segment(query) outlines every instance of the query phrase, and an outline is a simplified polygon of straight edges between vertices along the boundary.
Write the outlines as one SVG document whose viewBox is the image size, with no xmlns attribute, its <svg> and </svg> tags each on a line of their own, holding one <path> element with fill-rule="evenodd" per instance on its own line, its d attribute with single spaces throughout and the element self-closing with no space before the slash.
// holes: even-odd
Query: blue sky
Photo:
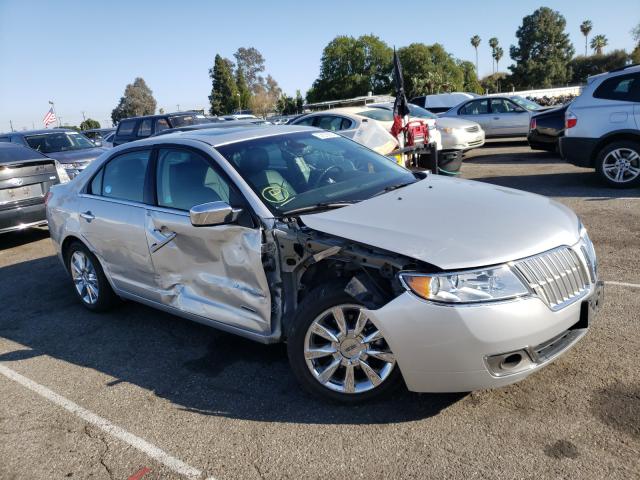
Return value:
<svg viewBox="0 0 640 480">
<path fill-rule="evenodd" d="M 610 41 L 606 51 L 618 48 L 633 49 L 630 29 L 640 21 L 640 0 L 591 1 L 585 0 L 545 1 L 500 1 L 496 0 L 443 2 L 337 1 L 308 2 L 283 0 L 255 1 L 128 1 L 116 0 L 108 2 L 0 0 L 0 131 L 8 130 L 10 118 L 16 129 L 40 127 L 50 99 L 55 101 L 58 114 L 65 123 L 78 124 L 82 119 L 82 113 L 103 123 L 107 122 L 126 85 L 141 75 L 153 91 L 159 106 L 168 111 L 206 106 L 211 84 L 207 73 L 216 53 L 230 57 L 239 46 L 255 46 L 265 56 L 267 69 L 287 93 L 294 94 L 296 89 L 306 90 L 317 76 L 322 49 L 336 35 L 376 34 L 390 45 L 399 47 L 413 42 L 440 43 L 458 58 L 474 60 L 474 52 L 468 40 L 474 34 L 481 35 L 480 74 L 491 73 L 491 58 L 487 40 L 493 35 L 498 38 L 507 55 L 523 16 L 543 5 L 559 10 L 567 19 L 567 28 L 578 54 L 584 51 L 584 39 L 578 28 L 582 20 L 591 19 L 595 25 L 592 34 L 604 33 Z M 501 70 L 506 69 L 511 59 L 501 61 Z M 411 15 L 401 17 L 400 11 L 413 11 Z"/>
</svg>

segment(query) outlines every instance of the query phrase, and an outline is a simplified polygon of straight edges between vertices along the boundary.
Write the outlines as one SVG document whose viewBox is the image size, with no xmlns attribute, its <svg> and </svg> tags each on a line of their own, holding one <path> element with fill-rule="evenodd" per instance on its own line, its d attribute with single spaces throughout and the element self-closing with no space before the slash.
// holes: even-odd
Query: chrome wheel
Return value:
<svg viewBox="0 0 640 480">
<path fill-rule="evenodd" d="M 602 171 L 607 178 L 613 182 L 618 183 L 627 183 L 636 179 L 640 174 L 640 154 L 634 150 L 629 148 L 618 148 L 608 153 L 604 159 L 602 166 Z"/>
<path fill-rule="evenodd" d="M 75 251 L 72 255 L 70 263 L 70 268 L 73 281 L 77 292 L 85 304 L 94 305 L 98 301 L 99 291 L 98 279 L 94 265 L 87 255 L 81 251 Z"/>
<path fill-rule="evenodd" d="M 306 332 L 304 344 L 304 355 L 306 363 L 314 378 L 325 387 L 338 392 L 350 394 L 365 392 L 377 388 L 389 377 L 395 366 L 395 358 L 382 334 L 365 315 L 362 306 L 353 304 L 343 304 L 328 309 L 315 318 Z"/>
</svg>

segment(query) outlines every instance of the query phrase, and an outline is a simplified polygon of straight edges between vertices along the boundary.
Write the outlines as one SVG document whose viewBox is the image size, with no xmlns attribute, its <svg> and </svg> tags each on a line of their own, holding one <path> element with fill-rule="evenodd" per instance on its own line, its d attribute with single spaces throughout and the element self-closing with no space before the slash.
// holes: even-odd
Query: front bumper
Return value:
<svg viewBox="0 0 640 480">
<path fill-rule="evenodd" d="M 368 311 L 371 320 L 382 332 L 395 356 L 409 390 L 419 392 L 463 392 L 505 386 L 523 379 L 552 361 L 571 347 L 586 333 L 589 320 L 593 318 L 601 299 L 602 286 L 599 282 L 580 300 L 558 311 L 553 311 L 538 298 L 531 298 L 481 305 L 447 306 L 424 301 L 407 291 L 380 309 Z M 542 354 L 524 370 L 498 375 L 491 369 L 490 357 L 520 351 L 537 350 Z M 563 333 L 572 331 L 576 332 L 549 349 L 550 341 L 563 338 Z M 584 319 L 585 304 L 588 318 Z"/>
<path fill-rule="evenodd" d="M 485 135 L 483 130 L 479 130 L 478 132 L 461 132 L 456 129 L 451 133 L 447 133 L 441 130 L 443 150 L 467 150 L 483 146 L 485 142 Z"/>
</svg>

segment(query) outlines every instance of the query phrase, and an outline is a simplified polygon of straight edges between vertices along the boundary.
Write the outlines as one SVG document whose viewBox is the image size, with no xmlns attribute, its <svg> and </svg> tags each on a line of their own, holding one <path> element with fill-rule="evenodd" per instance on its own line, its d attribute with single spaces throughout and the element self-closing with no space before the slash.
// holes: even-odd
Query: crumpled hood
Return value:
<svg viewBox="0 0 640 480">
<path fill-rule="evenodd" d="M 425 180 L 353 205 L 320 213 L 301 216 L 302 222 L 312 229 L 397 253 L 426 262 L 446 270 L 479 267 L 502 263 L 530 256 L 563 245 L 573 245 L 579 240 L 579 219 L 570 209 L 549 198 L 513 189 L 472 181 L 429 175 Z"/>
<path fill-rule="evenodd" d="M 57 160 L 62 163 L 68 163 L 88 161 L 92 161 L 106 151 L 108 150 L 100 147 L 90 148 L 72 151 L 54 152 L 47 153 L 46 155 Z"/>
</svg>

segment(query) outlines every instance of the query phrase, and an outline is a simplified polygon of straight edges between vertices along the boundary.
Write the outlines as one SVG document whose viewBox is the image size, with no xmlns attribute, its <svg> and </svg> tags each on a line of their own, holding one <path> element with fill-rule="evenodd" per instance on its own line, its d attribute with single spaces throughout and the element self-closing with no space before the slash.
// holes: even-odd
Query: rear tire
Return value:
<svg viewBox="0 0 640 480">
<path fill-rule="evenodd" d="M 330 401 L 348 404 L 355 404 L 383 397 L 397 388 L 401 382 L 401 374 L 396 361 L 386 341 L 375 325 L 362 314 L 363 306 L 340 287 L 327 285 L 310 292 L 300 305 L 293 324 L 289 332 L 287 346 L 289 360 L 293 373 L 304 389 L 313 395 Z"/>
<path fill-rule="evenodd" d="M 84 307 L 95 312 L 101 312 L 109 310 L 116 304 L 118 299 L 110 285 L 97 258 L 89 250 L 85 245 L 79 242 L 73 242 L 66 253 L 66 265 L 74 284 L 74 290 Z"/>
<path fill-rule="evenodd" d="M 596 170 L 601 180 L 609 186 L 616 188 L 630 188 L 640 185 L 640 143 L 624 140 L 613 142 L 604 146 L 599 152 L 596 159 Z"/>
</svg>

